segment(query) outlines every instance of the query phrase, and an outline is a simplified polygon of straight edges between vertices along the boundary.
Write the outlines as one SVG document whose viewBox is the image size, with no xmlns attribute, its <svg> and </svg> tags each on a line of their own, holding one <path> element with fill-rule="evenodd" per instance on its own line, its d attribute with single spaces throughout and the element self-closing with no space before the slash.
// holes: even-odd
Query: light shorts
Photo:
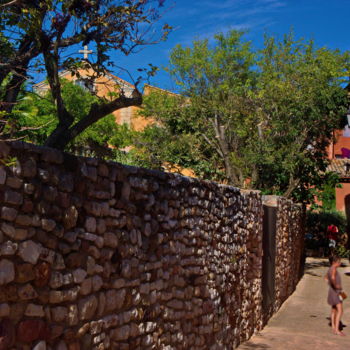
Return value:
<svg viewBox="0 0 350 350">
<path fill-rule="evenodd" d="M 329 239 L 329 247 L 331 248 L 335 248 L 336 246 L 336 241 L 332 239 Z"/>
</svg>

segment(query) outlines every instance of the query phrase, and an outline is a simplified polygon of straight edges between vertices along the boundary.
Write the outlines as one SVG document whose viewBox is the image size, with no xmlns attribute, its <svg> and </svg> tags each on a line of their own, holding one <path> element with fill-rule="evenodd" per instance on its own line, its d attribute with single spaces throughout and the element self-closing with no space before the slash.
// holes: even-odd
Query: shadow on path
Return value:
<svg viewBox="0 0 350 350">
<path fill-rule="evenodd" d="M 242 348 L 242 350 L 257 349 L 271 349 L 271 347 L 269 345 L 260 343 L 254 343 L 246 342 Z"/>
<path fill-rule="evenodd" d="M 307 260 L 305 263 L 304 273 L 313 276 L 319 276 L 315 270 L 319 268 L 329 267 L 329 264 L 328 259 L 321 259 L 323 260 L 313 261 Z"/>
</svg>

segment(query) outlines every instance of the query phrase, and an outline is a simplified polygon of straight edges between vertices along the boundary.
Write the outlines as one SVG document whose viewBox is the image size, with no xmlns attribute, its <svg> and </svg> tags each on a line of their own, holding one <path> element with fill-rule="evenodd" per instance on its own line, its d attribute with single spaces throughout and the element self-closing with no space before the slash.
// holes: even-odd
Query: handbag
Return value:
<svg viewBox="0 0 350 350">
<path fill-rule="evenodd" d="M 339 291 L 339 296 L 341 300 L 345 300 L 347 298 L 347 294 L 343 291 L 341 291 L 340 293 Z"/>
</svg>

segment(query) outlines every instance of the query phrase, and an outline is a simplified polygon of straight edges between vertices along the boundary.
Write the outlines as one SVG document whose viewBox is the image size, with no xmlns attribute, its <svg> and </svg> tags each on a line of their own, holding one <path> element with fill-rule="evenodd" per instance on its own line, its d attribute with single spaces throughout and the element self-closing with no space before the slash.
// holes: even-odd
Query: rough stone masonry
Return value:
<svg viewBox="0 0 350 350">
<path fill-rule="evenodd" d="M 260 192 L 249 192 L 210 182 L 88 158 L 77 157 L 50 149 L 20 142 L 0 143 L 0 217 L 0 350 L 13 349 L 33 350 L 145 349 L 232 349 L 262 327 L 261 265 L 262 261 L 262 202 Z M 281 198 L 278 220 L 276 263 L 276 309 L 293 290 L 299 279 L 302 233 L 300 208 Z"/>
</svg>

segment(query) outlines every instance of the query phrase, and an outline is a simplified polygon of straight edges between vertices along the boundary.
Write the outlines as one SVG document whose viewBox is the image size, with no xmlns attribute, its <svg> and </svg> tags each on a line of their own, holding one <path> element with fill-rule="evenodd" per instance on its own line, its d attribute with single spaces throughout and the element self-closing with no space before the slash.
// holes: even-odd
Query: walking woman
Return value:
<svg viewBox="0 0 350 350">
<path fill-rule="evenodd" d="M 343 308 L 342 301 L 339 294 L 342 290 L 340 274 L 336 269 L 341 266 L 341 261 L 340 257 L 334 255 L 330 257 L 330 261 L 331 265 L 327 273 L 326 277 L 328 281 L 329 286 L 328 299 L 328 304 L 331 305 L 331 323 L 334 334 L 343 336 L 345 335 L 339 328 L 340 324 L 340 320 L 343 312 Z"/>
</svg>

